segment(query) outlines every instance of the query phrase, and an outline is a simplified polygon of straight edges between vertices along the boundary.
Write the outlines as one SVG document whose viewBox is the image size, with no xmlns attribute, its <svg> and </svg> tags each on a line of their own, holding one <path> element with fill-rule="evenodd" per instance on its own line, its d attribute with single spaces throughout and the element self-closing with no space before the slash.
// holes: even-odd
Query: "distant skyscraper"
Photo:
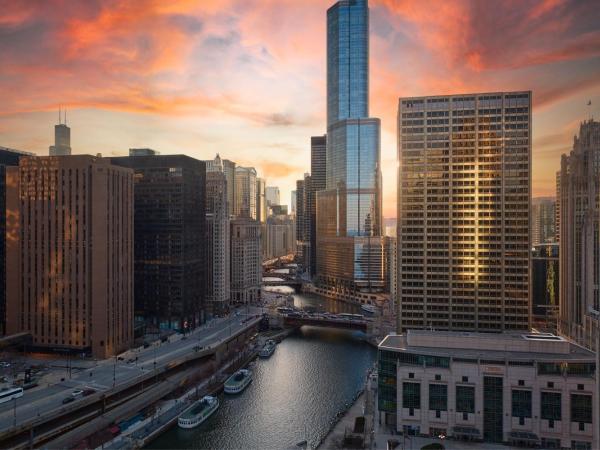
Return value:
<svg viewBox="0 0 600 450">
<path fill-rule="evenodd" d="M 260 293 L 262 280 L 262 270 L 260 224 L 258 221 L 246 218 L 237 218 L 231 221 L 231 297 L 233 302 L 241 304 L 245 304 L 257 301 L 260 297 Z"/>
<path fill-rule="evenodd" d="M 401 98 L 399 102 L 398 177 L 398 315 L 401 331 L 411 328 L 457 330 L 497 331 L 528 328 L 530 323 L 530 264 L 531 92 L 511 92 L 427 97 Z"/>
<path fill-rule="evenodd" d="M 279 205 L 280 203 L 280 192 L 279 187 L 273 186 L 267 186 L 266 189 L 266 198 L 267 206 L 274 205 Z"/>
<path fill-rule="evenodd" d="M 235 207 L 234 212 L 235 216 L 242 218 L 250 218 L 257 221 L 256 194 L 257 180 L 257 174 L 255 169 L 251 167 L 249 168 L 237 166 L 235 169 L 235 184 L 236 188 L 235 201 Z"/>
<path fill-rule="evenodd" d="M 292 192 L 291 190 L 291 214 L 294 215 L 296 214 L 297 205 L 296 200 L 297 202 L 297 193 L 294 189 Z"/>
<path fill-rule="evenodd" d="M 588 314 L 589 308 L 600 310 L 599 278 L 600 274 L 600 209 L 598 205 L 600 194 L 600 121 L 589 120 L 581 124 L 579 134 L 574 140 L 573 149 L 569 155 L 563 155 L 561 160 L 560 191 L 560 313 L 559 330 L 580 344 L 590 348 L 595 348 L 595 337 L 599 330 L 598 321 L 591 318 Z"/>
<path fill-rule="evenodd" d="M 208 264 L 207 273 L 207 300 L 210 311 L 214 314 L 221 314 L 229 307 L 230 295 L 230 219 L 227 209 L 227 182 L 224 172 L 213 171 L 206 174 L 206 210 L 208 243 L 207 248 L 207 260 Z"/>
<path fill-rule="evenodd" d="M 135 205 L 135 305 L 136 319 L 143 321 L 150 327 L 165 329 L 178 329 L 193 328 L 204 322 L 206 278 L 206 225 L 205 208 L 206 192 L 205 163 L 183 155 L 112 157 L 113 163 L 133 169 L 135 182 L 134 193 Z"/>
<path fill-rule="evenodd" d="M 227 181 L 227 199 L 228 213 L 231 218 L 235 213 L 235 200 L 236 186 L 235 179 L 236 165 L 234 162 L 227 160 L 222 160 L 218 153 L 214 160 L 205 160 L 207 173 L 216 171 L 224 173 Z"/>
<path fill-rule="evenodd" d="M 545 243 L 554 242 L 555 236 L 555 207 L 556 203 L 554 198 L 534 198 L 532 201 L 532 214 L 531 218 L 532 224 L 532 245 L 534 246 Z"/>
<path fill-rule="evenodd" d="M 105 358 L 122 352 L 133 344 L 134 311 L 133 304 L 133 174 L 130 170 L 111 164 L 109 159 L 82 155 L 67 157 L 22 157 L 18 167 L 7 168 L 7 216 L 7 260 L 12 261 L 7 267 L 7 332 L 11 334 L 26 331 L 32 334 L 34 348 L 90 353 L 97 358 Z"/>
<path fill-rule="evenodd" d="M 333 296 L 353 296 L 358 291 L 385 290 L 386 277 L 384 240 L 381 233 L 380 120 L 369 117 L 369 21 L 368 2 L 364 0 L 344 1 L 338 2 L 327 11 L 327 125 L 325 190 L 320 190 L 317 195 L 317 283 Z"/>
<path fill-rule="evenodd" d="M 66 111 L 64 114 L 64 123 L 62 123 L 61 113 L 59 109 L 59 124 L 55 125 L 55 144 L 49 147 L 49 152 L 50 156 L 64 156 L 71 155 L 70 138 L 70 128 L 66 124 Z"/>
<path fill-rule="evenodd" d="M 277 216 L 271 216 L 267 219 L 266 228 L 266 256 L 267 259 L 272 259 L 288 255 L 295 252 L 296 239 L 295 234 L 295 223 L 291 217 L 286 215 L 281 215 Z"/>
<path fill-rule="evenodd" d="M 6 218 L 6 170 L 7 166 L 18 166 L 20 158 L 24 156 L 31 156 L 32 154 L 4 147 L 0 147 L 0 336 L 6 334 Z"/>
<path fill-rule="evenodd" d="M 262 178 L 257 178 L 256 185 L 256 219 L 262 223 L 265 223 L 268 215 L 268 210 L 266 198 L 266 181 Z"/>
</svg>

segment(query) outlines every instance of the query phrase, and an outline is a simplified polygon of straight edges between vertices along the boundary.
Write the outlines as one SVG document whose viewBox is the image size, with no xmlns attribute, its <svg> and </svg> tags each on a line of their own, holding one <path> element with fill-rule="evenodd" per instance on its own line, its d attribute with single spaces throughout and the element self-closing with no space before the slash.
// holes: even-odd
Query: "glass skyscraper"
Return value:
<svg viewBox="0 0 600 450">
<path fill-rule="evenodd" d="M 319 284 L 329 286 L 338 294 L 351 293 L 357 290 L 382 290 L 385 284 L 384 250 L 381 230 L 380 120 L 375 118 L 369 118 L 369 13 L 367 0 L 340 0 L 327 11 L 327 136 L 325 189 L 317 192 L 317 272 Z"/>
</svg>

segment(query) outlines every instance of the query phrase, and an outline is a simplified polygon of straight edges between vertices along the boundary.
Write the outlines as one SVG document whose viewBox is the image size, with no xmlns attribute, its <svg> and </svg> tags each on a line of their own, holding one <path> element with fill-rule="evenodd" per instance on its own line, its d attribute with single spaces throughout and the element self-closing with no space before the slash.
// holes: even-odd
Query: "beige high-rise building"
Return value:
<svg viewBox="0 0 600 450">
<path fill-rule="evenodd" d="M 28 332 L 32 335 L 34 348 L 53 350 L 59 349 L 90 353 L 97 358 L 105 358 L 129 348 L 133 341 L 133 174 L 131 170 L 113 165 L 107 159 L 83 155 L 50 157 L 23 157 L 18 167 L 7 168 L 7 260 L 12 261 L 7 267 L 7 313 L 8 333 Z"/>
<path fill-rule="evenodd" d="M 531 154 L 531 92 L 507 92 L 407 98 L 400 98 L 398 117 L 398 235 L 398 309 L 399 331 L 412 328 L 454 330 L 498 331 L 528 328 L 530 323 L 530 230 Z"/>
<path fill-rule="evenodd" d="M 592 349 L 596 347 L 596 335 L 599 331 L 599 321 L 590 316 L 589 309 L 600 311 L 600 209 L 599 205 L 600 193 L 600 121 L 589 120 L 581 124 L 579 134 L 574 140 L 573 149 L 570 154 L 562 156 L 560 180 L 560 245 L 559 254 L 560 262 L 559 331 L 582 345 Z"/>
<path fill-rule="evenodd" d="M 246 218 L 238 218 L 231 221 L 231 298 L 232 302 L 244 304 L 255 302 L 260 298 L 261 285 L 262 279 L 261 236 L 261 227 L 259 222 Z"/>
</svg>

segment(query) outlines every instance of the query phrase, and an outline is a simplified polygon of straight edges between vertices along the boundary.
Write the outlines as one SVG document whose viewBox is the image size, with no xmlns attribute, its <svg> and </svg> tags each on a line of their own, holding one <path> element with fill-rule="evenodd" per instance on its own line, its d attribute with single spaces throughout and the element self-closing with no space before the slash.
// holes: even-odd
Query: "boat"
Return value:
<svg viewBox="0 0 600 450">
<path fill-rule="evenodd" d="M 197 427 L 209 418 L 219 407 L 219 402 L 218 398 L 211 396 L 204 396 L 202 399 L 196 402 L 179 416 L 178 421 L 179 427 L 186 429 Z"/>
<path fill-rule="evenodd" d="M 375 314 L 377 310 L 377 309 L 374 305 L 366 304 L 362 304 L 361 307 L 362 310 L 366 312 L 371 314 Z"/>
<path fill-rule="evenodd" d="M 224 392 L 228 394 L 237 394 L 243 391 L 248 385 L 252 379 L 252 372 L 247 369 L 241 369 L 236 372 L 226 380 L 224 387 Z"/>
<path fill-rule="evenodd" d="M 269 339 L 259 353 L 259 357 L 262 358 L 269 358 L 274 352 L 276 348 L 277 343 L 273 340 Z"/>
</svg>

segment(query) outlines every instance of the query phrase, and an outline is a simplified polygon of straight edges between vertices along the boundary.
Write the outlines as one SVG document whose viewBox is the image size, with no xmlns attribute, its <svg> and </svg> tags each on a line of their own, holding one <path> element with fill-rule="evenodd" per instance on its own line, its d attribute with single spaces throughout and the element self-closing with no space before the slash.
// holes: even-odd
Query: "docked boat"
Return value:
<svg viewBox="0 0 600 450">
<path fill-rule="evenodd" d="M 219 402 L 218 398 L 210 396 L 206 396 L 196 402 L 179 416 L 178 421 L 179 427 L 187 429 L 193 428 L 198 426 L 208 419 L 219 407 Z"/>
<path fill-rule="evenodd" d="M 375 314 L 377 310 L 377 309 L 374 305 L 366 304 L 362 304 L 361 307 L 362 310 L 366 312 L 371 314 Z"/>
<path fill-rule="evenodd" d="M 261 358 L 269 358 L 274 352 L 276 348 L 277 343 L 273 340 L 269 339 L 261 350 L 260 349 L 259 356 Z"/>
<path fill-rule="evenodd" d="M 248 385 L 252 379 L 252 372 L 247 369 L 241 369 L 236 372 L 230 377 L 226 381 L 224 387 L 224 392 L 228 394 L 236 394 L 242 392 Z"/>
</svg>

